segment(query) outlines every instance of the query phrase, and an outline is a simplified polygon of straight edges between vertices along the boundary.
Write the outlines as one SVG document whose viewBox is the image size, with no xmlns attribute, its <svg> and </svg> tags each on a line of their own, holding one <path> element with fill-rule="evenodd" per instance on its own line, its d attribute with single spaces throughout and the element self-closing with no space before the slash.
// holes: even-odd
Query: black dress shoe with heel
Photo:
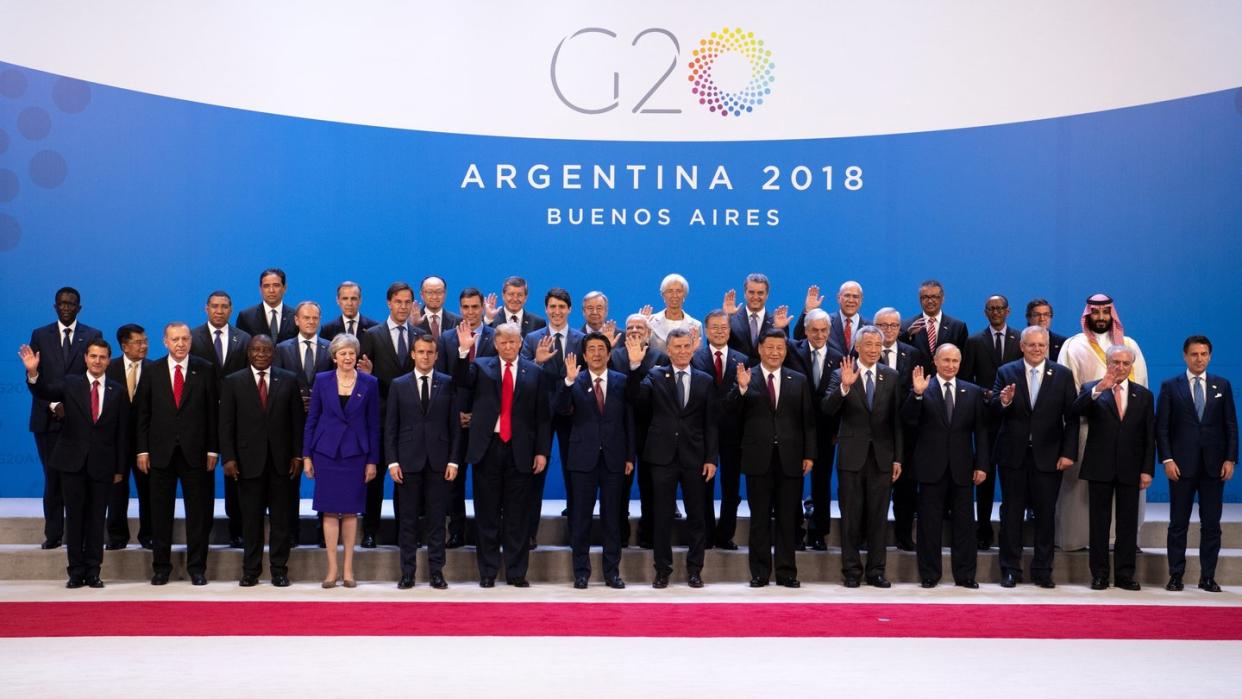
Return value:
<svg viewBox="0 0 1242 699">
<path fill-rule="evenodd" d="M 605 579 L 605 584 L 612 589 L 624 589 L 626 585 L 624 581 L 618 576 L 610 577 Z"/>
<path fill-rule="evenodd" d="M 530 584 L 525 577 L 517 577 L 515 578 L 510 578 L 507 580 L 507 584 L 513 587 L 520 588 L 529 588 Z"/>
<path fill-rule="evenodd" d="M 254 575 L 243 575 L 239 582 L 239 587 L 253 587 L 257 585 L 258 581 L 258 576 Z"/>
<path fill-rule="evenodd" d="M 1092 581 L 1090 585 L 1090 589 L 1095 590 L 1106 590 L 1109 586 L 1107 579 L 1100 577 L 1093 577 Z"/>
<path fill-rule="evenodd" d="M 574 579 L 573 588 L 576 589 L 588 589 L 588 578 L 584 576 L 579 576 Z"/>
<path fill-rule="evenodd" d="M 867 584 L 870 586 L 883 589 L 891 588 L 891 582 L 886 579 L 883 575 L 875 575 L 867 578 Z"/>
<path fill-rule="evenodd" d="M 851 576 L 844 577 L 843 583 L 844 587 L 849 588 L 860 588 L 860 582 L 859 578 Z"/>
<path fill-rule="evenodd" d="M 669 578 L 668 574 L 657 573 L 651 586 L 656 589 L 664 589 L 668 587 L 669 582 Z"/>
</svg>

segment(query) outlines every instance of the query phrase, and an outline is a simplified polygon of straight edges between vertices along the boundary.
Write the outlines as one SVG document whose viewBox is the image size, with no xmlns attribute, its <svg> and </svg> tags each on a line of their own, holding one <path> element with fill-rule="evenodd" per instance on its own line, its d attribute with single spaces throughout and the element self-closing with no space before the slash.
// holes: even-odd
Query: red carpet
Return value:
<svg viewBox="0 0 1242 699">
<path fill-rule="evenodd" d="M 149 636 L 509 636 L 688 637 L 930 637 L 959 638 L 1242 640 L 1242 608 L 1220 607 L 1089 605 L 817 604 L 773 603 L 435 603 L 369 602 L 0 602 L 0 637 Z"/>
</svg>

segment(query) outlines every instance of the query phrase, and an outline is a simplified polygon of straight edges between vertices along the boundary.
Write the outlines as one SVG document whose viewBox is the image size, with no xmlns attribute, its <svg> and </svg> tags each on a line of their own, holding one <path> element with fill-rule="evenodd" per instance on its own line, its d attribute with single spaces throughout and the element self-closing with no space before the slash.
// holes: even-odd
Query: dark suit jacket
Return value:
<svg viewBox="0 0 1242 699">
<path fill-rule="evenodd" d="M 441 317 L 440 330 L 441 334 L 456 327 L 461 321 L 461 316 L 451 311 L 446 308 L 442 308 L 440 312 Z M 425 314 L 423 321 L 417 326 L 429 334 L 431 333 L 431 327 L 428 319 Z"/>
<path fill-rule="evenodd" d="M 68 362 L 65 361 L 62 349 L 63 338 L 56 322 L 35 329 L 32 333 L 29 345 L 34 351 L 40 354 L 40 375 L 46 375 L 49 382 L 56 382 L 71 374 L 86 374 L 86 367 L 84 358 L 86 345 L 90 340 L 101 336 L 100 331 L 84 324 L 79 321 L 72 336 L 72 342 Z M 47 401 L 33 395 L 29 422 L 29 431 L 37 433 L 60 430 L 60 422 L 52 419 Z"/>
<path fill-rule="evenodd" d="M 380 387 L 378 379 L 362 372 L 357 372 L 357 381 L 352 394 L 343 410 L 340 404 L 335 370 L 318 374 L 311 395 L 311 405 L 306 417 L 303 440 L 302 455 L 306 457 L 322 454 L 333 458 L 365 456 L 365 464 L 380 464 Z"/>
<path fill-rule="evenodd" d="M 261 334 L 270 336 L 270 317 L 267 313 L 266 307 L 261 303 L 242 310 L 238 314 L 236 323 L 237 327 L 252 337 Z M 298 331 L 294 321 L 295 310 L 289 303 L 282 303 L 282 309 L 278 337 L 272 338 L 274 342 L 278 343 L 296 336 Z"/>
<path fill-rule="evenodd" d="M 708 463 L 715 463 L 719 456 L 718 435 L 719 408 L 712 376 L 688 366 L 690 393 L 685 407 L 680 406 L 677 396 L 675 369 L 671 366 L 656 366 L 643 378 L 632 373 L 627 385 L 628 397 L 636 407 L 646 407 L 651 416 L 642 457 L 644 462 L 682 467 L 701 466 Z"/>
<path fill-rule="evenodd" d="M 456 363 L 460 360 L 458 340 L 455 328 L 443 332 L 437 340 L 437 355 L 436 370 L 450 375 L 454 372 Z M 497 353 L 494 345 L 495 331 L 493 327 L 483 324 L 476 332 L 480 333 L 475 354 L 476 358 L 481 357 L 496 357 Z"/>
<path fill-rule="evenodd" d="M 151 468 L 167 468 L 175 447 L 179 446 L 185 459 L 192 468 L 206 468 L 206 457 L 209 452 L 219 453 L 218 424 L 219 413 L 218 386 L 214 365 L 191 354 L 188 358 L 180 408 L 175 403 L 167 356 L 144 368 L 135 396 L 138 409 L 138 424 L 136 430 L 136 453 L 149 453 Z"/>
<path fill-rule="evenodd" d="M 301 395 L 309 396 L 315 375 L 334 368 L 334 363 L 328 351 L 331 342 L 321 336 L 315 338 L 316 344 L 314 364 L 310 378 L 307 377 L 303 364 L 305 346 L 299 332 L 297 337 L 282 342 L 277 345 L 275 354 L 273 358 L 273 365 L 290 372 L 296 376 Z"/>
<path fill-rule="evenodd" d="M 903 331 L 898 339 L 912 346 L 916 351 L 918 364 L 924 367 L 925 372 L 934 375 L 935 369 L 933 360 L 934 348 L 929 348 L 926 329 L 911 334 L 909 328 L 918 318 L 922 317 L 922 313 L 903 319 L 902 324 Z M 952 317 L 942 311 L 940 325 L 937 329 L 936 348 L 947 343 L 953 344 L 964 352 L 968 337 L 968 330 L 966 324 L 962 321 Z"/>
<path fill-rule="evenodd" d="M 531 361 L 518 357 L 514 362 L 514 389 L 511 413 L 511 445 L 515 464 L 519 471 L 527 473 L 533 471 L 534 456 L 548 456 L 551 444 L 549 377 Z M 502 364 L 499 357 L 479 357 L 473 363 L 457 362 L 452 380 L 466 396 L 459 403 L 463 410 L 472 414 L 465 459 L 469 463 L 477 464 L 482 460 L 493 438 L 500 439 L 495 427 L 501 414 Z"/>
<path fill-rule="evenodd" d="M 347 329 L 343 316 L 338 315 L 336 318 L 322 325 L 319 332 L 320 336 L 330 341 L 335 338 L 338 334 L 345 333 Z M 359 313 L 357 319 L 357 323 L 355 327 L 355 336 L 360 337 L 363 332 L 376 325 L 376 321 Z"/>
<path fill-rule="evenodd" d="M 1043 377 L 1035 406 L 1031 408 L 1024 359 L 1005 364 L 998 370 L 989 404 L 994 413 L 999 416 L 1000 426 L 992 452 L 992 461 L 1003 468 L 1022 469 L 1028 445 L 1032 447 L 1036 470 L 1047 472 L 1056 471 L 1056 464 L 1059 458 L 1077 459 L 1079 424 L 1073 406 L 1076 396 L 1072 371 L 1045 358 Z M 1015 385 L 1014 399 L 1008 407 L 1001 405 L 1000 392 L 1011 383 Z"/>
<path fill-rule="evenodd" d="M 1022 358 L 1020 343 L 1020 332 L 1007 325 L 1004 336 L 1003 353 L 999 358 L 996 354 L 992 329 L 990 325 L 969 337 L 965 348 L 960 348 L 962 352 L 962 365 L 957 375 L 985 390 L 990 391 L 995 381 L 996 374 L 1000 366 Z"/>
<path fill-rule="evenodd" d="M 33 395 L 45 401 L 63 403 L 65 412 L 59 436 L 48 466 L 57 471 L 76 473 L 83 471 L 94 481 L 110 482 L 115 474 L 125 474 L 131 452 L 129 444 L 129 427 L 130 409 L 126 387 L 104 376 L 100 388 L 101 408 L 98 421 L 94 421 L 91 412 L 91 387 L 85 373 L 56 378 L 40 373 L 35 384 L 26 384 Z"/>
<path fill-rule="evenodd" d="M 737 365 L 747 366 L 748 362 L 746 355 L 730 347 L 726 347 L 727 352 L 722 352 L 722 361 L 723 369 L 721 381 L 714 384 L 715 397 L 720 408 L 717 412 L 718 420 L 718 434 L 720 443 L 724 448 L 736 450 L 741 442 L 740 421 L 738 411 L 724 402 L 730 391 L 736 384 Z M 707 374 L 715 380 L 715 356 L 711 345 L 705 342 L 691 357 L 691 367 Z"/>
<path fill-rule="evenodd" d="M 834 371 L 821 405 L 822 412 L 839 417 L 837 469 L 854 472 L 862 471 L 870 449 L 874 449 L 875 460 L 880 471 L 891 472 L 893 462 L 900 463 L 903 456 L 903 431 L 899 413 L 903 396 L 897 372 L 889 367 L 878 363 L 872 408 L 867 408 L 862 371 L 847 395 L 842 396 L 840 369 Z"/>
<path fill-rule="evenodd" d="M 729 317 L 730 331 L 728 346 L 735 349 L 747 357 L 747 365 L 752 366 L 758 363 L 759 359 L 757 346 L 751 340 L 749 312 L 748 308 L 743 304 L 736 312 Z M 766 308 L 764 317 L 760 325 L 760 336 L 769 329 L 773 327 L 773 308 Z M 786 328 L 785 333 L 789 333 Z"/>
<path fill-rule="evenodd" d="M 830 383 L 833 371 L 839 368 L 843 355 L 830 344 L 824 346 L 824 361 L 820 381 L 817 386 L 813 380 L 813 370 L 810 345 L 808 340 L 802 340 L 788 343 L 785 365 L 807 377 L 812 393 L 812 402 L 816 409 L 816 433 L 818 445 L 817 459 L 828 464 L 825 468 L 830 468 L 835 448 L 835 442 L 838 426 L 838 420 L 836 416 L 829 415 L 818 409 Z"/>
<path fill-rule="evenodd" d="M 389 387 L 392 381 L 412 370 L 413 365 L 411 357 L 398 358 L 386 320 L 363 332 L 360 340 L 361 352 L 372 361 L 372 374 L 379 382 L 381 415 L 386 409 L 386 403 Z M 414 337 L 428 334 L 420 328 L 411 324 L 407 321 L 407 342 L 409 349 L 413 349 Z"/>
<path fill-rule="evenodd" d="M 1227 460 L 1237 463 L 1238 457 L 1238 425 L 1230 381 L 1218 375 L 1205 373 L 1203 386 L 1205 402 L 1203 420 L 1198 419 L 1192 398 L 1190 382 L 1183 371 L 1176 377 L 1167 380 L 1161 385 L 1156 412 L 1156 436 L 1160 461 L 1172 459 L 1176 462 L 1183 477 L 1205 476 L 1219 479 L 1222 463 Z"/>
<path fill-rule="evenodd" d="M 419 377 L 413 371 L 394 380 L 389 392 L 384 431 L 385 454 L 390 463 L 398 462 L 403 473 L 417 473 L 428 467 L 436 473 L 443 473 L 449 463 L 461 464 L 462 434 L 457 407 L 456 388 L 449 374 L 433 370 L 429 383 L 429 399 L 426 411 L 422 407 Z"/>
<path fill-rule="evenodd" d="M 129 452 L 127 456 L 127 464 L 133 466 L 136 443 L 137 411 L 137 391 L 132 402 L 129 400 L 124 361 L 123 356 L 111 360 L 105 374 L 110 379 L 118 383 L 123 390 L 121 395 L 125 397 L 129 412 L 127 423 L 127 435 L 126 444 Z M 140 364 L 139 383 L 152 364 L 151 360 L 143 359 Z"/>
<path fill-rule="evenodd" d="M 1154 398 L 1148 389 L 1133 382 L 1128 383 L 1128 399 L 1124 419 L 1119 418 L 1112 391 L 1104 391 L 1094 400 L 1090 394 L 1099 381 L 1092 381 L 1084 385 L 1074 404 L 1075 411 L 1087 419 L 1088 433 L 1079 475 L 1082 480 L 1110 482 L 1114 480 L 1125 485 L 1138 485 L 1140 474 L 1152 475 L 1154 471 L 1155 431 Z"/>
<path fill-rule="evenodd" d="M 524 309 L 522 316 L 521 327 L 521 334 L 524 337 L 531 332 L 547 326 L 546 320 L 534 313 Z M 493 328 L 498 327 L 507 321 L 509 315 L 506 309 L 502 305 L 499 312 L 490 324 Z"/>
<path fill-rule="evenodd" d="M 1048 359 L 1055 361 L 1059 361 L 1060 350 L 1068 338 L 1065 336 L 1049 331 L 1049 340 Z"/>
<path fill-rule="evenodd" d="M 651 369 L 657 366 L 668 366 L 670 362 L 668 356 L 662 351 L 652 346 L 648 346 L 642 362 L 634 371 L 630 373 L 628 353 L 623 343 L 622 345 L 613 349 L 609 364 L 611 369 L 627 374 L 632 382 L 639 382 L 646 376 Z M 631 405 L 635 420 L 636 434 L 636 446 L 637 454 L 641 455 L 644 451 L 651 414 L 649 405 Z"/>
<path fill-rule="evenodd" d="M 911 391 L 907 396 L 902 407 L 902 418 L 908 428 L 918 434 L 908 465 L 917 481 L 923 483 L 938 483 L 948 468 L 955 485 L 964 486 L 973 484 L 973 470 L 990 472 L 987 420 L 989 416 L 981 388 L 966 381 L 954 379 L 954 409 L 951 422 L 947 421 L 943 385 L 938 376 L 931 380 L 922 397 L 917 396 Z"/>
<path fill-rule="evenodd" d="M 625 463 L 636 461 L 636 435 L 634 425 L 633 412 L 625 398 L 628 375 L 608 369 L 603 414 L 598 410 L 592 376 L 588 370 L 582 370 L 572 386 L 566 386 L 564 380 L 558 381 L 553 406 L 554 412 L 571 418 L 571 435 L 566 468 L 571 471 L 587 472 L 594 470 L 602 454 L 606 470 L 616 473 L 624 472 Z"/>
<path fill-rule="evenodd" d="M 826 344 L 833 348 L 838 354 L 845 355 L 844 322 L 841 316 L 841 310 L 830 312 L 830 333 Z M 794 339 L 799 340 L 805 339 L 805 311 L 799 317 L 794 329 Z M 852 333 L 856 333 L 860 327 L 871 324 L 873 320 L 860 313 L 857 323 L 851 326 Z M 851 344 L 851 355 L 856 357 L 856 352 Z"/>
<path fill-rule="evenodd" d="M 217 380 L 222 381 L 228 375 L 249 366 L 247 352 L 251 335 L 237 327 L 230 326 L 228 334 L 228 346 L 223 367 L 218 364 L 214 347 L 214 333 L 207 322 L 191 330 L 191 354 L 210 362 L 215 369 Z"/>
<path fill-rule="evenodd" d="M 572 353 L 576 356 L 580 368 L 585 369 L 585 359 L 582 355 L 582 341 L 585 335 L 580 331 L 568 326 L 562 335 L 563 352 L 552 356 L 542 365 L 542 369 L 556 379 L 563 379 L 566 373 L 565 368 L 565 356 Z M 550 327 L 546 326 L 533 331 L 524 337 L 521 350 L 521 356 L 533 362 L 535 361 L 535 351 L 540 341 L 552 334 Z M 549 383 L 550 390 L 556 391 L 555 383 Z"/>
<path fill-rule="evenodd" d="M 227 376 L 221 384 L 220 413 L 219 421 L 221 461 L 238 461 L 241 478 L 257 478 L 263 476 L 269 454 L 278 473 L 287 473 L 292 459 L 301 456 L 304 416 L 298 379 L 294 373 L 274 366 L 269 368 L 267 377 L 268 397 L 265 410 L 260 403 L 257 384 L 251 370 L 248 366 Z"/>
<path fill-rule="evenodd" d="M 816 459 L 818 452 L 815 412 L 809 378 L 800 373 L 783 367 L 776 372 L 780 382 L 778 405 L 773 409 L 762 368 L 758 366 L 751 370 L 751 378 L 746 393 L 742 394 L 736 382 L 725 398 L 729 409 L 736 412 L 741 433 L 741 472 L 750 475 L 763 475 L 768 472 L 774 447 L 778 453 L 782 471 L 786 477 L 801 477 L 803 459 Z"/>
</svg>

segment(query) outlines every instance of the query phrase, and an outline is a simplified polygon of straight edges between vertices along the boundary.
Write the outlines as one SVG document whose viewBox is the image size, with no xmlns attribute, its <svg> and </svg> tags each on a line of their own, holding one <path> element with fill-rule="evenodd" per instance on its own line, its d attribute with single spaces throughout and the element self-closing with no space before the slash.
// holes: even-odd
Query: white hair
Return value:
<svg viewBox="0 0 1242 699">
<path fill-rule="evenodd" d="M 685 277 L 676 273 L 671 273 L 664 277 L 660 284 L 659 290 L 661 294 L 666 290 L 669 285 L 673 283 L 680 283 L 684 288 L 688 295 L 689 289 L 689 284 Z"/>
</svg>

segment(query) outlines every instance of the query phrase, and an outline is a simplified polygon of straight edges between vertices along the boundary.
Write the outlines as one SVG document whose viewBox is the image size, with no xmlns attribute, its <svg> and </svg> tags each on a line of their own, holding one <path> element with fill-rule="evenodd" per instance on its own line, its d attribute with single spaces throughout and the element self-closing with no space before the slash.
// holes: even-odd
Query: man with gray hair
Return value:
<svg viewBox="0 0 1242 699">
<path fill-rule="evenodd" d="M 766 305 L 770 290 L 770 283 L 766 275 L 759 273 L 750 273 L 745 278 L 743 290 L 744 304 L 739 306 L 736 291 L 731 288 L 724 296 L 723 309 L 730 319 L 729 346 L 746 355 L 748 367 L 758 363 L 759 359 L 758 347 L 760 339 L 766 331 L 774 327 L 787 333 L 788 311 L 787 307 L 780 307 L 775 314 L 768 311 Z"/>
<path fill-rule="evenodd" d="M 608 297 L 600 290 L 591 290 L 583 298 L 581 304 L 584 320 L 584 324 L 581 328 L 582 333 L 599 332 L 606 335 L 611 343 L 615 332 L 615 322 L 608 330 L 604 329 L 609 323 L 607 318 L 609 309 Z"/>
<path fill-rule="evenodd" d="M 831 325 L 828 342 L 840 355 L 852 354 L 855 335 L 860 328 L 873 322 L 860 314 L 863 292 L 861 285 L 857 281 L 850 280 L 841 284 L 837 294 L 838 310 L 829 314 Z M 818 285 L 811 285 L 807 291 L 803 312 L 794 329 L 795 340 L 805 338 L 805 320 L 811 310 L 821 308 L 824 298 Z"/>
</svg>

